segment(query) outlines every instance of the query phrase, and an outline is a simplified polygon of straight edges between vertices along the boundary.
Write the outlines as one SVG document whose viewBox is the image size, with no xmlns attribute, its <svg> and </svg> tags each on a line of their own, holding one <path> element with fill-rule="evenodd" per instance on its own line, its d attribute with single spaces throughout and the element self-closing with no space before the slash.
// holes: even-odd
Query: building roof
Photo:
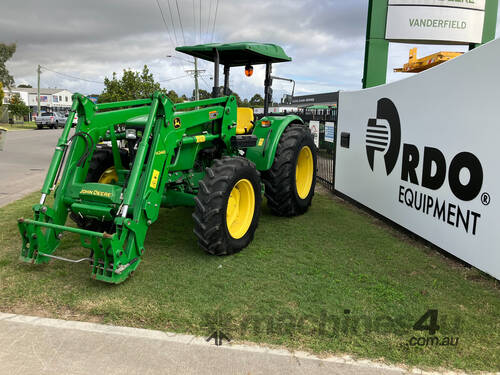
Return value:
<svg viewBox="0 0 500 375">
<path fill-rule="evenodd" d="M 40 94 L 43 95 L 50 95 L 58 93 L 64 91 L 70 91 L 66 89 L 54 88 L 40 88 Z M 17 92 L 26 92 L 29 94 L 37 94 L 37 89 L 36 87 L 32 88 L 16 88 L 12 87 L 10 91 Z M 4 88 L 4 92 L 9 92 L 8 88 Z"/>
</svg>

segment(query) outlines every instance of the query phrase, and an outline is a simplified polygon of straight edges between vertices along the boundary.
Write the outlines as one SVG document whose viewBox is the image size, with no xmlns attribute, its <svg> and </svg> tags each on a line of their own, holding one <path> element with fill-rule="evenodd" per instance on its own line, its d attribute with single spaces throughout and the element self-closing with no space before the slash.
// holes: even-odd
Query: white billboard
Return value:
<svg viewBox="0 0 500 375">
<path fill-rule="evenodd" d="M 500 54 L 500 40 L 495 40 L 462 56 L 412 77 L 375 88 L 352 92 L 340 92 L 336 162 L 335 189 L 463 260 L 500 280 L 500 182 L 498 144 L 500 137 L 500 78 L 497 59 Z"/>
<path fill-rule="evenodd" d="M 386 40 L 403 41 L 402 40 L 464 43 L 481 43 L 483 30 L 485 12 L 476 10 L 458 8 L 429 6 L 389 6 L 387 15 L 386 36 Z"/>
<path fill-rule="evenodd" d="M 486 0 L 472 0 L 474 1 L 466 0 L 389 0 L 389 5 L 412 5 L 435 6 L 448 7 L 463 8 L 481 10 L 485 10 L 485 6 Z"/>
</svg>

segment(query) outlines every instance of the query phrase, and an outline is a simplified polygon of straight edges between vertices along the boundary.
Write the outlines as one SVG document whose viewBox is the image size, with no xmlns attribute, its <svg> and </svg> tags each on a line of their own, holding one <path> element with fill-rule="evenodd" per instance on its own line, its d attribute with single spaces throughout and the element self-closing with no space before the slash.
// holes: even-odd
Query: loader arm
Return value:
<svg viewBox="0 0 500 375">
<path fill-rule="evenodd" d="M 225 154 L 232 152 L 230 139 L 236 132 L 236 102 L 233 96 L 174 105 L 163 93 L 156 92 L 150 99 L 113 103 L 95 104 L 80 94 L 74 94 L 72 110 L 56 147 L 43 187 L 40 203 L 33 206 L 34 220 L 20 218 L 18 224 L 23 241 L 21 259 L 35 264 L 46 263 L 52 258 L 66 259 L 53 254 L 68 231 L 80 235 L 82 246 L 90 250 L 91 276 L 96 279 L 113 283 L 121 283 L 137 268 L 145 251 L 144 243 L 149 226 L 157 220 L 161 204 L 167 205 L 174 199 L 188 205 L 194 205 L 194 198 L 204 169 L 196 165 L 198 154 L 205 149 L 216 146 L 220 153 Z M 110 142 L 120 182 L 114 185 L 86 181 L 90 161 L 100 142 Z M 112 221 L 114 230 L 109 233 L 66 226 L 68 212 L 82 217 Z M 141 136 L 136 145 L 133 162 L 128 166 L 121 164 L 117 143 L 127 138 L 127 128 L 140 129 Z M 73 136 L 69 136 L 74 113 L 78 113 L 79 121 Z M 47 196 L 54 192 L 54 204 L 50 207 L 45 203 Z"/>
</svg>

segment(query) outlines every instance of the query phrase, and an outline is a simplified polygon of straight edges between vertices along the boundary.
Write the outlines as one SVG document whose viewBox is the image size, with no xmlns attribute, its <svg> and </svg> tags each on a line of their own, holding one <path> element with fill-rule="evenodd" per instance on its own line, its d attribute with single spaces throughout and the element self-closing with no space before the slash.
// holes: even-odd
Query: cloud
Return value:
<svg viewBox="0 0 500 375">
<path fill-rule="evenodd" d="M 139 70 L 145 63 L 166 88 L 190 95 L 193 88 L 193 78 L 184 71 L 193 68 L 191 64 L 182 60 L 183 56 L 173 50 L 175 45 L 205 43 L 213 40 L 219 42 L 247 41 L 270 42 L 281 45 L 293 59 L 292 63 L 275 64 L 273 74 L 296 79 L 296 93 L 309 93 L 361 88 L 368 0 L 254 0 L 245 2 L 233 0 L 158 0 L 165 19 L 164 23 L 156 0 L 88 0 L 84 2 L 64 0 L 52 0 L 41 5 L 38 0 L 3 0 L 0 18 L 0 42 L 17 42 L 17 52 L 7 64 L 17 83 L 36 84 L 36 69 L 38 64 L 52 70 L 93 81 L 102 82 L 105 77 L 128 68 Z M 103 85 L 62 76 L 45 69 L 42 75 L 42 86 L 66 88 L 87 94 L 101 92 Z M 232 88 L 243 97 L 251 97 L 255 92 L 263 93 L 263 69 L 256 67 L 254 78 L 245 78 L 242 70 L 233 69 L 231 80 Z M 409 45 L 391 44 L 388 80 L 398 79 L 401 75 L 391 73 L 393 67 L 402 66 L 407 60 Z M 206 70 L 200 83 L 201 88 L 211 90 L 212 64 L 200 62 L 201 69 Z M 291 84 L 275 80 L 274 98 L 278 99 L 285 93 L 291 93 Z M 419 54 L 436 52 L 435 47 L 420 47 Z M 217 18 L 214 24 L 216 7 Z"/>
</svg>

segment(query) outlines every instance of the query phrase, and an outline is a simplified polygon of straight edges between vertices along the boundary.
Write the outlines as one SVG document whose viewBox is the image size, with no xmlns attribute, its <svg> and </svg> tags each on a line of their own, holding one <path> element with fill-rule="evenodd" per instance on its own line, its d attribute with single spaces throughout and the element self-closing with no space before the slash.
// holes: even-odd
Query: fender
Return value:
<svg viewBox="0 0 500 375">
<path fill-rule="evenodd" d="M 259 171 L 265 171 L 270 169 L 273 163 L 279 142 L 284 131 L 289 124 L 294 123 L 304 124 L 303 120 L 299 117 L 295 115 L 288 115 L 284 116 L 266 116 L 256 122 L 253 133 L 252 134 L 257 136 L 257 145 L 253 147 L 248 148 L 245 157 L 255 163 L 256 167 Z M 270 126 L 262 126 L 262 121 L 269 121 L 271 122 Z"/>
</svg>

